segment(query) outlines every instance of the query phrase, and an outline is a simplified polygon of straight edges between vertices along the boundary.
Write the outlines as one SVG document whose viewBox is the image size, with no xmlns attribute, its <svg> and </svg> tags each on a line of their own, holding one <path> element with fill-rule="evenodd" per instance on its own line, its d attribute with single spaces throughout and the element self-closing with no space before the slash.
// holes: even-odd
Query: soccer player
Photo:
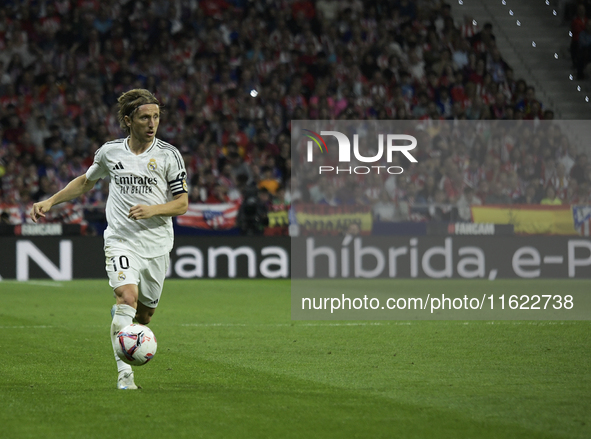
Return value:
<svg viewBox="0 0 591 439">
<path fill-rule="evenodd" d="M 112 309 L 111 340 L 114 348 L 117 333 L 135 319 L 142 324 L 148 324 L 158 304 L 169 263 L 169 254 L 173 246 L 173 230 L 171 217 L 184 214 L 188 206 L 188 198 L 185 167 L 181 155 L 175 147 L 156 138 L 160 113 L 160 102 L 148 90 L 136 89 L 123 93 L 118 100 L 118 118 L 122 129 L 130 135 L 126 138 L 107 142 L 96 151 L 93 163 L 85 174 L 74 179 L 63 189 L 46 200 L 34 204 L 30 213 L 34 223 L 55 205 L 79 197 L 93 188 L 98 179 L 110 176 L 109 195 L 106 206 L 107 227 L 104 234 L 104 247 L 106 259 L 106 271 L 117 302 Z M 131 366 L 122 362 L 115 353 L 118 370 L 117 389 L 137 389 Z"/>
</svg>

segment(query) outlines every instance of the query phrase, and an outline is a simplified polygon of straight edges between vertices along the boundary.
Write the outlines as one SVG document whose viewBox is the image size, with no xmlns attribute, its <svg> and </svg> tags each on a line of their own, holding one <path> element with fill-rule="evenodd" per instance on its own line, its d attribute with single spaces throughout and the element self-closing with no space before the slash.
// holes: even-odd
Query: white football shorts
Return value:
<svg viewBox="0 0 591 439">
<path fill-rule="evenodd" d="M 114 290 L 122 285 L 133 284 L 138 285 L 138 301 L 144 305 L 151 308 L 156 308 L 160 299 L 163 288 L 164 281 L 170 260 L 169 254 L 164 255 L 153 258 L 143 258 L 128 250 L 127 249 L 106 249 L 106 270 L 109 280 L 109 284 Z"/>
</svg>

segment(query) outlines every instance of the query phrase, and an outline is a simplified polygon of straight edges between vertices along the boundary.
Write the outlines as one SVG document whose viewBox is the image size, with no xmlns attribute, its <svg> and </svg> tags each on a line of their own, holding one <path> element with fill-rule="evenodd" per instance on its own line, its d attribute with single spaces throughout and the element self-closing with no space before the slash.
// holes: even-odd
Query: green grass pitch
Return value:
<svg viewBox="0 0 591 439">
<path fill-rule="evenodd" d="M 226 280 L 167 281 L 162 299 L 151 325 L 159 341 L 158 353 L 150 364 L 135 369 L 140 391 L 119 391 L 115 389 L 116 371 L 108 334 L 113 300 L 106 280 L 61 282 L 0 282 L 0 438 L 109 438 L 132 437 L 179 438 L 591 438 L 591 323 L 587 321 L 539 322 L 384 321 L 376 322 L 290 321 L 290 281 Z M 539 281 L 539 291 L 567 291 L 571 281 Z M 425 288 L 454 291 L 457 281 L 410 281 L 399 282 L 425 282 Z M 494 281 L 496 292 L 520 291 L 520 281 Z"/>
</svg>

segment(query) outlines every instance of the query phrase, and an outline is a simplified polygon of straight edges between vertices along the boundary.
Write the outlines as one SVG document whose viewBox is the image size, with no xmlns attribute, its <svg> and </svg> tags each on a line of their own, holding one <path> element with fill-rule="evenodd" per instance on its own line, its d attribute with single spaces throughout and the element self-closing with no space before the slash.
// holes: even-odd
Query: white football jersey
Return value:
<svg viewBox="0 0 591 439">
<path fill-rule="evenodd" d="M 143 257 L 152 258 L 169 253 L 173 246 L 173 235 L 172 216 L 154 216 L 148 219 L 135 220 L 128 218 L 130 208 L 138 204 L 153 205 L 166 203 L 172 200 L 173 196 L 187 192 L 186 180 L 186 172 L 183 160 L 179 152 L 174 146 L 155 138 L 152 144 L 146 151 L 137 156 L 130 150 L 127 138 L 108 142 L 96 151 L 94 161 L 85 176 L 91 181 L 110 176 L 109 194 L 106 205 L 106 214 L 108 225 L 104 234 L 105 248 L 128 249 Z"/>
</svg>

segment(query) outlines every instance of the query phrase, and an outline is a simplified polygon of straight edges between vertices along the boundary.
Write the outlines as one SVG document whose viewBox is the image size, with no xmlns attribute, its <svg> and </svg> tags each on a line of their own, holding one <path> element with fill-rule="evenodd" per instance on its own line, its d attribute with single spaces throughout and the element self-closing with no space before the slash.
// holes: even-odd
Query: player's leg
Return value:
<svg viewBox="0 0 591 439">
<path fill-rule="evenodd" d="M 120 389 L 138 389 L 134 382 L 133 372 L 131 366 L 122 361 L 118 356 L 115 351 L 117 340 L 116 335 L 124 328 L 132 323 L 136 313 L 138 294 L 138 285 L 139 279 L 137 267 L 137 259 L 133 256 L 129 254 L 125 255 L 119 252 L 114 252 L 115 255 L 107 258 L 106 270 L 109 278 L 109 284 L 113 289 L 116 302 L 111 311 L 112 317 L 110 332 L 111 340 L 117 365 L 118 374 L 117 387 Z"/>
<path fill-rule="evenodd" d="M 124 328 L 132 323 L 136 313 L 138 293 L 138 286 L 135 284 L 127 284 L 115 288 L 114 291 L 116 298 L 116 304 L 114 307 L 114 313 L 111 325 L 111 339 L 114 351 L 114 354 L 117 365 L 118 375 L 117 385 L 118 389 L 130 390 L 139 388 L 135 385 L 132 368 L 130 365 L 122 361 L 116 353 L 115 348 L 118 341 L 116 335 Z"/>
<path fill-rule="evenodd" d="M 139 275 L 140 279 L 136 318 L 139 323 L 147 325 L 151 320 L 151 318 L 154 314 L 159 302 L 163 288 L 164 281 L 169 263 L 169 254 L 155 258 L 147 259 L 141 262 L 142 266 Z"/>
<path fill-rule="evenodd" d="M 138 293 L 139 289 L 137 284 L 133 283 L 122 285 L 114 289 L 114 293 L 117 305 L 126 305 L 131 307 L 137 310 Z"/>
</svg>

